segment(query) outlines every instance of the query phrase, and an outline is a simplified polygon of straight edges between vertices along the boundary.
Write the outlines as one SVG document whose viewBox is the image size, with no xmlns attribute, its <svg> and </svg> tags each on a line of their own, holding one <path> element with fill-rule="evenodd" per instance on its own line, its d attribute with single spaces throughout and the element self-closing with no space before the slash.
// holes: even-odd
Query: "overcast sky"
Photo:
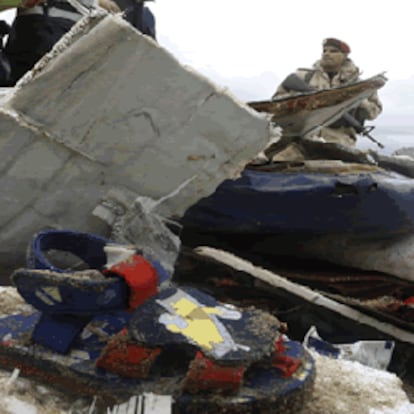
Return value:
<svg viewBox="0 0 414 414">
<path fill-rule="evenodd" d="M 352 51 L 350 56 L 363 72 L 363 78 L 385 71 L 389 81 L 379 94 L 384 102 L 384 111 L 414 113 L 414 22 L 414 0 L 348 0 L 344 2 L 335 2 L 331 0 L 293 1 L 259 0 L 156 0 L 148 3 L 156 16 L 158 41 L 177 57 L 181 62 L 188 64 L 244 100 L 263 100 L 269 98 L 283 78 L 298 67 L 309 67 L 320 57 L 322 40 L 327 37 L 336 37 L 346 41 L 350 46 Z M 11 17 L 14 11 L 1 14 Z"/>
<path fill-rule="evenodd" d="M 414 0 L 408 0 L 348 0 L 344 3 L 325 0 L 297 1 L 256 0 L 252 1 L 238 0 L 158 0 L 149 3 L 156 16 L 157 22 L 158 41 L 182 61 L 190 65 L 225 86 L 242 99 L 251 100 L 267 99 L 272 95 L 279 82 L 292 71 L 299 67 L 309 67 L 320 57 L 322 40 L 327 37 L 336 37 L 346 41 L 352 47 L 350 56 L 363 72 L 363 78 L 385 71 L 389 81 L 380 93 L 391 112 L 413 109 L 414 98 Z M 405 94 L 399 96 L 402 89 Z"/>
<path fill-rule="evenodd" d="M 414 73 L 414 61 L 412 53 L 414 2 L 410 0 L 379 1 L 375 0 L 348 0 L 344 2 L 334 2 L 326 0 L 298 1 L 283 2 L 272 0 L 245 1 L 241 0 L 157 0 L 150 5 L 156 15 L 160 42 L 175 46 L 185 58 L 201 67 L 211 66 L 224 75 L 256 75 L 264 71 L 274 72 L 278 77 L 283 77 L 295 67 L 311 65 L 320 54 L 322 39 L 326 37 L 337 37 L 348 42 L 352 50 L 352 56 L 368 74 L 373 74 L 385 70 L 389 72 L 389 76 L 398 79 L 409 77 Z"/>
</svg>

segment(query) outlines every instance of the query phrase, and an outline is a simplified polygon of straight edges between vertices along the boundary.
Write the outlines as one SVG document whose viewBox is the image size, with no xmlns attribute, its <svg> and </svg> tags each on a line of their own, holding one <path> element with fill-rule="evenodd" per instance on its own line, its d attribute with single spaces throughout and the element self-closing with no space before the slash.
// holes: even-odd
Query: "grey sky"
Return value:
<svg viewBox="0 0 414 414">
<path fill-rule="evenodd" d="M 414 58 L 412 52 L 414 2 L 410 0 L 350 0 L 334 4 L 328 0 L 281 2 L 270 0 L 257 0 L 250 2 L 243 0 L 157 0 L 149 3 L 156 16 L 158 41 L 182 62 L 189 65 L 230 91 L 239 98 L 246 101 L 268 99 L 283 78 L 298 67 L 309 67 L 320 56 L 322 39 L 326 37 L 337 37 L 348 42 L 352 50 L 350 56 L 363 72 L 365 78 L 385 71 L 389 81 L 379 93 L 384 105 L 384 111 L 380 118 L 398 116 L 408 120 L 414 115 Z M 2 13 L 2 18 L 12 19 L 14 11 Z"/>
<path fill-rule="evenodd" d="M 332 1 L 322 0 L 287 2 L 278 2 L 270 0 L 256 0 L 252 2 L 240 0 L 211 0 L 207 1 L 181 0 L 157 0 L 153 3 L 149 3 L 157 18 L 158 41 L 168 49 L 181 61 L 188 64 L 217 82 L 243 100 L 260 100 L 270 98 L 278 83 L 287 75 L 298 67 L 309 67 L 320 57 L 322 40 L 326 37 L 337 37 L 348 42 L 352 51 L 350 56 L 363 72 L 363 77 L 368 77 L 385 71 L 389 81 L 379 93 L 384 105 L 384 116 L 399 115 L 408 118 L 414 114 L 414 60 L 412 52 L 414 2 L 410 0 L 377 1 L 371 0 L 350 0 L 332 5 Z"/>
</svg>

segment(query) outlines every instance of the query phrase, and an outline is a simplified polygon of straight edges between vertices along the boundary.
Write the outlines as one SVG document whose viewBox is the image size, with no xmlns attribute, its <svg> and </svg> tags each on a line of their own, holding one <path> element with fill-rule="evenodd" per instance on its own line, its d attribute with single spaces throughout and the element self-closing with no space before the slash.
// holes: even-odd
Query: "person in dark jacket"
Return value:
<svg viewBox="0 0 414 414">
<path fill-rule="evenodd" d="M 156 41 L 156 26 L 155 17 L 149 7 L 145 6 L 143 1 L 133 0 L 115 0 L 120 9 L 123 11 L 125 20 L 126 20 L 134 27 L 143 33 L 151 37 Z"/>
<path fill-rule="evenodd" d="M 9 81 L 10 77 L 10 71 L 11 73 L 9 61 L 4 51 L 4 37 L 8 35 L 10 31 L 10 27 L 6 21 L 0 20 L 0 86 L 7 85 Z"/>
<path fill-rule="evenodd" d="M 8 40 L 5 47 L 5 52 L 10 62 L 11 72 L 10 85 L 14 85 L 27 71 L 29 71 L 40 58 L 52 49 L 53 45 L 65 34 L 82 15 L 66 2 L 57 2 L 52 6 L 44 6 L 40 5 L 32 8 L 19 8 L 11 29 Z"/>
<path fill-rule="evenodd" d="M 36 62 L 45 55 L 64 34 L 68 32 L 75 23 L 83 17 L 82 13 L 74 7 L 66 0 L 48 0 L 46 4 L 43 0 L 24 0 L 22 7 L 17 8 L 17 14 L 11 27 L 7 42 L 4 48 L 3 55 L 5 66 L 9 68 L 8 77 L 0 78 L 0 86 L 13 86 L 28 71 L 32 69 Z M 151 11 L 139 0 L 117 0 L 118 4 L 111 0 L 76 0 L 87 9 L 92 9 L 98 5 L 112 13 L 124 11 L 124 18 L 139 30 L 155 39 L 155 19 Z"/>
<path fill-rule="evenodd" d="M 3 52 L 7 59 L 10 66 L 10 76 L 7 82 L 0 86 L 13 86 L 27 71 L 31 70 L 35 63 L 47 53 L 62 36 L 68 32 L 75 23 L 83 17 L 82 13 L 65 0 L 48 0 L 47 3 L 40 0 L 28 0 L 22 4 L 22 7 L 17 8 L 16 16 L 12 24 L 6 45 Z M 87 9 L 92 9 L 98 5 L 104 8 L 110 12 L 120 12 L 118 6 L 111 0 L 99 0 L 99 4 L 96 0 L 77 0 L 81 5 Z"/>
</svg>

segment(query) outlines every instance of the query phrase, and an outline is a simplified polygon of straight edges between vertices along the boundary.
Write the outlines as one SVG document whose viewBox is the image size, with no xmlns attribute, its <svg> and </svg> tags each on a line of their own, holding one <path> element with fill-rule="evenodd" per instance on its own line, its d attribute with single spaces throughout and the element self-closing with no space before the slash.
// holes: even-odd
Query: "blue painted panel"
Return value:
<svg viewBox="0 0 414 414">
<path fill-rule="evenodd" d="M 386 173 L 338 174 L 306 173 L 282 173 L 254 171 L 246 169 L 240 178 L 223 182 L 212 195 L 201 200 L 187 211 L 182 220 L 185 227 L 207 232 L 246 233 L 255 234 L 322 234 L 357 233 L 373 237 L 385 237 L 411 232 L 414 228 L 414 180 L 396 174 Z"/>
</svg>

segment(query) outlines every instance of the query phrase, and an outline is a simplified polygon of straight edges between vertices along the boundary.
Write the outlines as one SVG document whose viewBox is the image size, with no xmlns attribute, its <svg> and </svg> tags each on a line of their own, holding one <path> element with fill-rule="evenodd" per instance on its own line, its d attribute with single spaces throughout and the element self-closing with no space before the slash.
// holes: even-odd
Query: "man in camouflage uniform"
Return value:
<svg viewBox="0 0 414 414">
<path fill-rule="evenodd" d="M 319 90 L 348 84 L 359 80 L 360 73 L 359 69 L 349 57 L 350 47 L 343 41 L 333 38 L 328 38 L 323 41 L 323 50 L 321 58 L 314 64 L 312 69 L 298 69 L 295 74 L 306 83 L 310 88 Z M 343 145 L 354 146 L 356 142 L 356 130 L 341 118 L 330 125 L 321 129 L 318 135 L 328 142 L 335 142 Z M 352 115 L 362 124 L 367 120 L 375 119 L 382 112 L 382 105 L 376 92 L 361 103 L 359 107 L 352 111 Z M 299 92 L 288 89 L 284 80 L 277 89 L 273 97 Z"/>
</svg>

